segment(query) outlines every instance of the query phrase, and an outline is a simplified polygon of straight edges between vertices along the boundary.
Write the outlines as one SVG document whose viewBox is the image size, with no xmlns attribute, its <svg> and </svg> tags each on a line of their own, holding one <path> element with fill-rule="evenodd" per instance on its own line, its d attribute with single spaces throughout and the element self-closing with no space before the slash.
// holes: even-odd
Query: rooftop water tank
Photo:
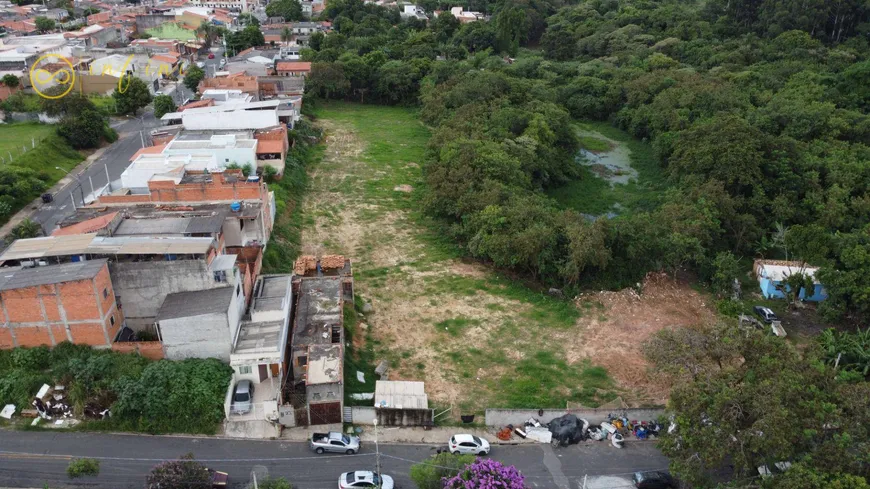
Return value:
<svg viewBox="0 0 870 489">
<path fill-rule="evenodd" d="M 240 202 L 235 202 L 231 203 L 231 210 L 234 212 L 239 212 L 241 208 L 241 206 Z"/>
</svg>

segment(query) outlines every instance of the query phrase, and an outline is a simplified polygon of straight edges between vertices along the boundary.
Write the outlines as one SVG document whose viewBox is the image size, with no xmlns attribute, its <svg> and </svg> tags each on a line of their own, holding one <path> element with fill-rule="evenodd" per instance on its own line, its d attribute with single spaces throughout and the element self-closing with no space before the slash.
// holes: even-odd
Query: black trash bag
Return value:
<svg viewBox="0 0 870 489">
<path fill-rule="evenodd" d="M 578 443 L 586 439 L 586 430 L 590 424 L 586 421 L 578 418 L 574 415 L 570 414 L 566 414 L 549 422 L 547 426 L 552 435 L 554 444 L 558 443 L 559 445 L 564 446 Z"/>
</svg>

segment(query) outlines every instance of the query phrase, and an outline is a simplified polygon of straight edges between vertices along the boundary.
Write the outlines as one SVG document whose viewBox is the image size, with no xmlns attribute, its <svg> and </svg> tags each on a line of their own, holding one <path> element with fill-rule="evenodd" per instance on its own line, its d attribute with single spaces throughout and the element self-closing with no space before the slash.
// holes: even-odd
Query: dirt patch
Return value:
<svg viewBox="0 0 870 489">
<path fill-rule="evenodd" d="M 691 288 L 687 283 L 662 273 L 650 273 L 644 281 L 640 293 L 630 288 L 615 292 L 606 291 L 581 295 L 575 301 L 587 313 L 578 323 L 583 330 L 580 342 L 565 336 L 564 341 L 569 344 L 568 359 L 574 362 L 588 357 L 594 363 L 605 367 L 620 386 L 634 392 L 635 401 L 662 403 L 666 400 L 669 393 L 666 386 L 659 383 L 649 375 L 648 364 L 644 359 L 641 349 L 642 343 L 658 330 L 708 323 L 715 320 L 715 310 L 709 299 Z"/>
<path fill-rule="evenodd" d="M 409 193 L 413 191 L 413 187 L 411 185 L 403 184 L 401 185 L 395 186 L 393 190 L 399 192 Z"/>
</svg>

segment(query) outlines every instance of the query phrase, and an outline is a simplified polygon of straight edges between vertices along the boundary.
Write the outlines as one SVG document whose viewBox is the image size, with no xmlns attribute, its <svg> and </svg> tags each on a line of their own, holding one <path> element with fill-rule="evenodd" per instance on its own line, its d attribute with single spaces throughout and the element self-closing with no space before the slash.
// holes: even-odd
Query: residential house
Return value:
<svg viewBox="0 0 870 489">
<path fill-rule="evenodd" d="M 301 256 L 293 266 L 298 293 L 291 345 L 291 366 L 293 377 L 289 390 L 292 394 L 287 398 L 293 407 L 295 424 L 325 424 L 342 422 L 343 404 L 343 345 L 344 341 L 343 312 L 344 301 L 353 301 L 352 271 L 350 261 L 339 255 L 327 255 L 318 260 L 311 256 Z"/>
<path fill-rule="evenodd" d="M 221 76 L 203 79 L 198 86 L 198 91 L 202 92 L 208 89 L 222 89 L 239 90 L 256 98 L 259 93 L 259 86 L 256 76 L 248 76 L 243 72 L 225 76 Z"/>
<path fill-rule="evenodd" d="M 289 124 L 295 116 L 294 109 L 287 104 L 280 100 L 264 100 L 266 101 L 244 103 L 216 105 L 210 107 L 192 108 L 179 112 L 167 113 L 160 119 L 169 125 L 183 124 L 186 130 L 222 130 L 226 131 L 262 129 L 275 126 L 280 123 Z"/>
<path fill-rule="evenodd" d="M 101 12 L 87 16 L 87 25 L 94 25 L 105 22 L 110 22 L 115 14 L 110 11 Z"/>
<path fill-rule="evenodd" d="M 189 5 L 200 7 L 213 8 L 218 8 L 237 13 L 246 12 L 250 11 L 250 3 L 246 0 L 190 0 Z"/>
<path fill-rule="evenodd" d="M 105 47 L 109 44 L 118 41 L 120 38 L 119 31 L 112 27 L 108 27 L 102 24 L 95 24 L 84 27 L 77 31 L 67 32 L 63 34 L 65 38 L 71 41 L 77 41 L 83 47 L 87 49 L 101 47 Z"/>
<path fill-rule="evenodd" d="M 248 319 L 243 321 L 233 341 L 230 357 L 230 365 L 234 370 L 233 378 L 229 388 L 229 395 L 237 383 L 243 380 L 250 380 L 254 385 L 253 408 L 250 413 L 241 415 L 231 414 L 227 404 L 226 411 L 229 422 L 257 422 L 264 425 L 264 432 L 274 427 L 266 421 L 276 421 L 278 417 L 278 406 L 283 403 L 282 394 L 284 381 L 288 374 L 287 354 L 289 337 L 289 323 L 293 301 L 292 275 L 266 275 L 258 278 L 249 310 Z"/>
<path fill-rule="evenodd" d="M 276 64 L 276 71 L 278 76 L 285 77 L 304 77 L 311 73 L 311 62 L 291 61 L 278 61 Z"/>
<path fill-rule="evenodd" d="M 253 96 L 236 89 L 205 89 L 201 95 L 201 99 L 209 100 L 213 100 L 214 104 L 218 106 L 233 104 L 244 104 L 252 102 L 254 98 Z"/>
<path fill-rule="evenodd" d="M 42 345 L 54 346 L 63 341 L 100 347 L 110 347 L 114 339 L 124 322 L 124 316 L 116 302 L 116 298 L 106 259 L 100 259 L 50 265 L 38 258 L 22 260 L 19 266 L 0 269 L 0 310 L 3 320 L 0 324 L 0 348 L 31 347 Z"/>
<path fill-rule="evenodd" d="M 401 18 L 406 19 L 414 19 L 426 21 L 429 19 L 425 12 L 423 8 L 413 4 L 411 5 L 404 5 L 402 12 L 400 14 Z"/>
<path fill-rule="evenodd" d="M 480 12 L 468 11 L 464 11 L 462 6 L 458 6 L 450 8 L 450 15 L 452 15 L 459 20 L 462 24 L 479 21 L 486 20 L 486 15 Z"/>
<path fill-rule="evenodd" d="M 178 360 L 186 358 L 216 358 L 229 363 L 234 338 L 237 334 L 246 303 L 240 281 L 236 279 L 236 285 L 209 289 L 179 292 L 166 295 L 156 317 L 157 331 L 162 342 L 166 358 Z"/>
<path fill-rule="evenodd" d="M 56 22 L 62 22 L 69 17 L 69 13 L 66 9 L 60 8 L 54 8 L 52 9 L 48 9 L 43 12 L 39 12 L 38 16 L 43 16 L 55 21 Z"/>
<path fill-rule="evenodd" d="M 810 266 L 805 263 L 797 261 L 765 260 L 755 260 L 753 267 L 753 272 L 757 279 L 763 296 L 768 299 L 775 298 L 785 298 L 787 293 L 791 293 L 791 287 L 786 284 L 786 280 L 791 276 L 799 274 L 809 277 L 813 282 L 813 290 L 808 292 L 803 286 L 799 292 L 799 300 L 817 302 L 827 299 L 828 295 L 823 284 L 816 279 L 816 274 L 819 268 Z"/>
<path fill-rule="evenodd" d="M 56 54 L 60 57 L 71 57 L 71 50 L 63 34 L 48 34 L 23 37 L 12 36 L 0 40 L 0 71 L 21 73 L 19 76 L 27 76 L 29 70 L 41 56 L 48 54 Z"/>
</svg>

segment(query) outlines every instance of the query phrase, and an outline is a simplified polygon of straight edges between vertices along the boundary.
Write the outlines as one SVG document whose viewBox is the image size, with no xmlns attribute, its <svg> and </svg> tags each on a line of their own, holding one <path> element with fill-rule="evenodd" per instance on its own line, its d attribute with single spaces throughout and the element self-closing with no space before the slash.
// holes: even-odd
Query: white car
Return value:
<svg viewBox="0 0 870 489">
<path fill-rule="evenodd" d="M 341 474 L 338 483 L 339 489 L 371 488 L 384 489 L 394 489 L 393 479 L 389 476 L 380 474 L 370 471 L 356 471 Z"/>
<path fill-rule="evenodd" d="M 450 452 L 454 454 L 463 454 L 486 455 L 490 452 L 490 443 L 486 440 L 470 434 L 456 434 L 450 438 L 449 445 Z"/>
</svg>

